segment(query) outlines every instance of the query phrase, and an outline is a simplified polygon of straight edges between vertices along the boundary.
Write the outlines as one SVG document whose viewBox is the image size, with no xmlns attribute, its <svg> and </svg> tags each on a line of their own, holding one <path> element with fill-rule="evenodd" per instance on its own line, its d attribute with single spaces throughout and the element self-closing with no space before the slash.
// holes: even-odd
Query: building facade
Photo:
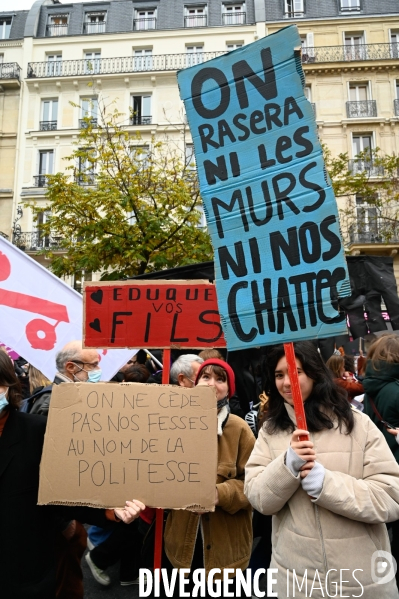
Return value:
<svg viewBox="0 0 399 599">
<path fill-rule="evenodd" d="M 357 153 L 370 147 L 379 147 L 388 154 L 399 153 L 399 4 L 391 0 L 331 0 L 248 0 L 244 2 L 225 0 L 113 0 L 106 2 L 67 4 L 46 0 L 37 0 L 28 12 L 0 13 L 0 55 L 4 65 L 14 64 L 18 75 L 8 87 L 3 85 L 4 78 L 0 78 L 0 119 L 3 127 L 0 139 L 0 160 L 11 167 L 0 170 L 0 231 L 45 265 L 45 259 L 36 253 L 46 245 L 57 249 L 57 239 L 42 237 L 39 225 L 50 216 L 43 210 L 37 224 L 23 204 L 29 200 L 45 207 L 46 175 L 64 170 L 85 116 L 97 120 L 99 102 L 105 99 L 126 115 L 126 127 L 142 136 L 140 143 L 148 147 L 153 137 L 172 136 L 188 156 L 193 149 L 184 129 L 184 114 L 177 87 L 176 71 L 203 61 L 271 34 L 290 24 L 297 23 L 302 43 L 302 60 L 306 78 L 306 95 L 314 106 L 320 139 L 329 147 L 333 155 L 345 152 L 352 158 L 351 169 L 368 168 L 372 177 L 384 177 L 371 163 L 363 164 L 353 160 Z M 348 241 L 349 251 L 396 255 L 399 244 L 380 244 L 374 228 L 367 224 L 353 231 Z M 354 198 L 353 210 L 365 215 L 362 198 Z M 75 284 L 91 274 L 77 273 Z"/>
</svg>

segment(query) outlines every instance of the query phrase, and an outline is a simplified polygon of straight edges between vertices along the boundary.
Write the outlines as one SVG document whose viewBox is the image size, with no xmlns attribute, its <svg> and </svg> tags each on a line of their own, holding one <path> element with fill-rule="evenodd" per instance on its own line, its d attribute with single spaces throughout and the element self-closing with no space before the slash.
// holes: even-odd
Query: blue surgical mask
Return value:
<svg viewBox="0 0 399 599">
<path fill-rule="evenodd" d="M 0 411 L 2 411 L 7 405 L 8 407 L 8 401 L 6 398 L 6 392 L 2 392 L 4 393 L 0 393 Z"/>
<path fill-rule="evenodd" d="M 100 381 L 102 375 L 102 371 L 101 369 L 97 369 L 88 372 L 88 382 L 91 382 L 96 383 Z"/>
</svg>

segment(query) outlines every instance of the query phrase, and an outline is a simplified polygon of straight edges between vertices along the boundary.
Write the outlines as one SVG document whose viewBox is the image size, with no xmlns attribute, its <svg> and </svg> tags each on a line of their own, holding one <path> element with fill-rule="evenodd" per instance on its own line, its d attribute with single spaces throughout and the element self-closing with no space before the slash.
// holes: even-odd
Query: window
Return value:
<svg viewBox="0 0 399 599">
<path fill-rule="evenodd" d="M 372 117 L 377 116 L 376 111 L 376 102 L 370 99 L 369 84 L 365 82 L 366 83 L 350 83 L 349 88 L 349 100 L 347 103 L 347 118 L 360 117 Z"/>
<path fill-rule="evenodd" d="M 56 76 L 61 74 L 62 68 L 62 54 L 49 54 L 51 55 L 47 55 L 47 71 L 46 76 Z"/>
<path fill-rule="evenodd" d="M 84 70 L 85 74 L 97 74 L 100 72 L 101 60 L 101 51 L 88 51 L 84 53 L 85 65 Z"/>
<path fill-rule="evenodd" d="M 204 60 L 204 48 L 201 44 L 201 46 L 187 46 L 186 49 L 187 54 L 186 67 L 194 66 L 203 62 Z"/>
<path fill-rule="evenodd" d="M 308 33 L 300 36 L 301 42 L 302 59 L 302 63 L 310 63 L 315 62 L 314 36 L 313 32 L 308 32 Z"/>
<path fill-rule="evenodd" d="M 245 44 L 241 43 L 227 43 L 226 46 L 227 50 L 230 51 L 234 50 L 243 46 Z"/>
<path fill-rule="evenodd" d="M 77 291 L 82 294 L 83 292 L 83 285 L 84 281 L 92 281 L 92 272 L 91 272 L 83 270 L 76 272 L 73 277 L 74 282 L 73 283 L 73 288 Z"/>
<path fill-rule="evenodd" d="M 46 36 L 58 36 L 67 35 L 68 31 L 68 15 L 53 15 L 49 17 L 48 24 L 46 30 Z"/>
<path fill-rule="evenodd" d="M 152 49 L 139 49 L 134 51 L 134 71 L 148 71 L 152 70 L 153 61 L 152 58 Z"/>
<path fill-rule="evenodd" d="M 289 18 L 304 17 L 304 0 L 284 0 L 284 18 Z"/>
<path fill-rule="evenodd" d="M 45 187 L 47 184 L 47 180 L 45 175 L 53 174 L 54 170 L 54 150 L 43 150 L 39 152 L 39 164 L 38 175 L 34 177 L 35 185 L 37 187 Z"/>
<path fill-rule="evenodd" d="M 0 39 L 8 39 L 10 36 L 11 25 L 12 21 L 12 17 L 5 17 L 1 18 L 0 19 Z"/>
<path fill-rule="evenodd" d="M 87 119 L 90 119 L 90 122 L 93 127 L 97 127 L 98 117 L 98 101 L 97 97 L 86 97 L 81 99 L 81 117 L 79 123 L 79 128 L 87 128 L 88 124 Z"/>
<path fill-rule="evenodd" d="M 356 196 L 356 229 L 359 237 L 358 241 L 375 241 L 378 234 L 378 223 L 377 210 L 375 206 L 368 202 L 363 198 L 359 196 Z"/>
<path fill-rule="evenodd" d="M 391 31 L 390 39 L 391 41 L 391 57 L 394 58 L 399 58 L 399 31 Z"/>
<path fill-rule="evenodd" d="M 360 0 L 340 0 L 340 8 L 341 12 L 353 12 L 360 11 L 361 7 Z"/>
<path fill-rule="evenodd" d="M 137 30 L 141 30 L 156 29 L 156 9 L 148 10 L 135 10 L 134 29 Z"/>
<path fill-rule="evenodd" d="M 148 162 L 150 154 L 150 146 L 146 145 L 131 146 L 131 156 L 132 162 L 138 169 L 143 168 L 148 168 Z M 133 222 L 129 223 L 133 225 Z"/>
<path fill-rule="evenodd" d="M 188 170 L 196 170 L 196 163 L 193 144 L 186 144 L 185 149 L 185 165 Z"/>
<path fill-rule="evenodd" d="M 151 111 L 151 95 L 146 95 L 138 96 L 134 95 L 136 96 L 132 96 L 132 108 L 131 125 L 147 125 L 151 124 L 152 120 Z"/>
<path fill-rule="evenodd" d="M 246 23 L 246 17 L 245 4 L 244 3 L 240 4 L 226 4 L 222 5 L 222 24 L 227 26 L 232 25 L 242 25 Z"/>
<path fill-rule="evenodd" d="M 32 236 L 31 247 L 30 249 L 49 247 L 51 244 L 51 239 L 49 236 L 45 236 L 44 232 L 42 229 L 42 225 L 51 221 L 51 217 L 52 215 L 51 211 L 42 211 L 37 214 L 37 218 L 34 224 L 34 231 Z"/>
<path fill-rule="evenodd" d="M 86 13 L 85 18 L 84 29 L 84 33 L 89 34 L 96 34 L 105 32 L 106 24 L 106 12 L 95 12 L 91 13 Z"/>
<path fill-rule="evenodd" d="M 185 27 L 201 27 L 207 25 L 207 6 L 194 7 L 196 6 L 185 6 Z"/>
<path fill-rule="evenodd" d="M 42 106 L 40 126 L 40 130 L 44 131 L 57 130 L 58 106 L 58 99 L 49 99 L 42 101 Z"/>
<path fill-rule="evenodd" d="M 399 116 L 399 82 L 397 79 L 395 89 L 396 98 L 394 100 L 394 112 L 395 116 Z"/>
<path fill-rule="evenodd" d="M 372 134 L 353 134 L 352 142 L 353 152 L 353 156 L 356 157 L 362 154 L 362 157 L 350 161 L 349 168 L 354 174 L 365 171 L 369 172 L 370 176 L 378 176 L 383 174 L 383 168 L 374 165 L 372 159 L 373 141 Z"/>
<path fill-rule="evenodd" d="M 90 154 L 93 159 L 88 158 L 90 157 L 79 157 L 78 170 L 77 183 L 82 186 L 93 185 L 95 184 L 96 177 L 95 168 L 95 158 L 94 151 L 89 150 Z"/>
<path fill-rule="evenodd" d="M 364 60 L 367 58 L 366 47 L 364 43 L 364 33 L 358 33 L 356 34 L 345 34 L 344 42 L 345 48 L 345 60 Z"/>
</svg>

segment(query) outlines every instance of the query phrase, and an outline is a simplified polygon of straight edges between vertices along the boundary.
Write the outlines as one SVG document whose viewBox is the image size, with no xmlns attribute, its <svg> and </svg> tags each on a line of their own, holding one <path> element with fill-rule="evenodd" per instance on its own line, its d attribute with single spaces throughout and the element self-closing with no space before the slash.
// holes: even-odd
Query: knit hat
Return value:
<svg viewBox="0 0 399 599">
<path fill-rule="evenodd" d="M 218 366 L 222 368 L 226 371 L 228 386 L 228 395 L 230 399 L 235 393 L 235 378 L 234 371 L 228 363 L 223 360 L 215 358 L 212 358 L 205 361 L 201 364 L 196 376 L 195 383 L 196 386 L 201 376 L 201 372 L 209 365 Z"/>
</svg>

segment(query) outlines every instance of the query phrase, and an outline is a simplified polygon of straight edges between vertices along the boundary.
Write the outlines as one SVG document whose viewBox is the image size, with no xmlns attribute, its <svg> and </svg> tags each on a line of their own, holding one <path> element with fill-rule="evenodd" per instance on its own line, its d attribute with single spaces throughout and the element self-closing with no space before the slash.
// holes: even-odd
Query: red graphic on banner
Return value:
<svg viewBox="0 0 399 599">
<path fill-rule="evenodd" d="M 66 306 L 62 305 L 46 300 L 14 291 L 5 290 L 0 288 L 0 305 L 8 306 L 15 309 L 22 310 L 36 314 L 40 314 L 56 321 L 54 325 L 43 319 L 34 319 L 27 323 L 25 331 L 27 339 L 33 348 L 48 351 L 53 349 L 56 343 L 56 334 L 55 330 L 60 322 L 69 322 L 68 312 Z M 4 281 L 11 275 L 11 263 L 6 255 L 0 252 L 0 280 Z"/>
<path fill-rule="evenodd" d="M 84 347 L 131 348 L 181 348 L 226 347 L 220 320 L 215 286 L 204 281 L 124 281 L 112 282 L 86 283 L 84 289 Z"/>
</svg>

